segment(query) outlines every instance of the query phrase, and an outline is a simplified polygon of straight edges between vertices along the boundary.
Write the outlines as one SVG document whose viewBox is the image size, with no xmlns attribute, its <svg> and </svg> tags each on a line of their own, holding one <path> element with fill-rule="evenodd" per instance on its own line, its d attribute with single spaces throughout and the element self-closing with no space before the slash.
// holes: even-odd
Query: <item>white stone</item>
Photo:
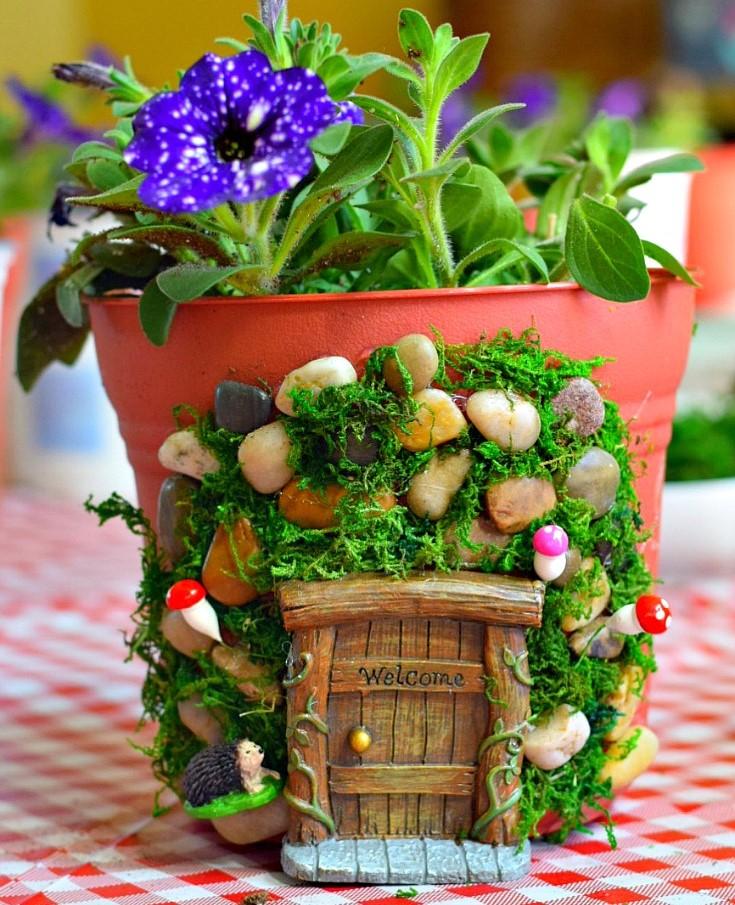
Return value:
<svg viewBox="0 0 735 905">
<path fill-rule="evenodd" d="M 466 409 L 468 418 L 485 438 L 494 442 L 504 450 L 521 451 L 529 449 L 538 439 L 541 427 L 538 411 L 532 403 L 513 393 L 500 390 L 484 390 L 475 393 L 468 398 Z"/>
<path fill-rule="evenodd" d="M 357 382 L 357 374 L 351 362 L 344 357 L 336 356 L 329 356 L 314 360 L 292 371 L 285 377 L 276 397 L 275 404 L 278 409 L 288 415 L 294 415 L 293 402 L 289 395 L 296 388 L 310 389 L 315 396 L 327 386 L 341 386 Z"/>
<path fill-rule="evenodd" d="M 554 770 L 566 763 L 585 746 L 590 734 L 590 724 L 582 711 L 573 711 L 570 705 L 564 704 L 558 707 L 542 721 L 529 729 L 525 743 L 525 757 L 532 763 L 544 770 Z"/>
<path fill-rule="evenodd" d="M 217 472 L 220 468 L 220 464 L 213 454 L 202 445 L 192 430 L 180 430 L 170 435 L 159 448 L 158 457 L 160 464 L 168 470 L 186 475 L 199 480 L 206 474 Z"/>
<path fill-rule="evenodd" d="M 544 581 L 552 581 L 560 577 L 563 573 L 566 567 L 567 560 L 565 552 L 557 556 L 551 556 L 536 552 L 534 556 L 534 569 L 539 578 Z"/>
<path fill-rule="evenodd" d="M 413 385 L 412 392 L 415 393 L 429 386 L 437 370 L 439 363 L 439 357 L 434 343 L 426 336 L 422 334 L 409 334 L 399 339 L 396 345 L 396 353 L 401 362 L 411 376 Z M 403 379 L 394 357 L 388 357 L 384 364 L 383 371 L 386 382 L 391 389 L 400 395 L 406 395 Z"/>
<path fill-rule="evenodd" d="M 260 493 L 267 494 L 274 493 L 283 488 L 294 477 L 294 470 L 287 464 L 292 446 L 283 423 L 276 421 L 257 429 L 246 436 L 240 445 L 238 452 L 238 459 L 244 477 L 253 488 Z"/>
<path fill-rule="evenodd" d="M 418 517 L 426 517 L 433 521 L 440 519 L 447 511 L 456 493 L 462 485 L 470 469 L 472 462 L 470 450 L 461 450 L 460 452 L 444 457 L 435 454 L 426 469 L 412 478 L 407 497 L 408 506 Z"/>
</svg>

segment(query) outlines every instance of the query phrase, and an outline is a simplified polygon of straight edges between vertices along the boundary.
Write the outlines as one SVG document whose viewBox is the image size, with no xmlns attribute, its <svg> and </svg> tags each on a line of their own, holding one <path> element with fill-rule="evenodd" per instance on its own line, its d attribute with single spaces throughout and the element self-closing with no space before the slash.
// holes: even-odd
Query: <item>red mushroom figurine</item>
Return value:
<svg viewBox="0 0 735 905">
<path fill-rule="evenodd" d="M 191 628 L 223 644 L 216 612 L 206 598 L 206 590 L 200 582 L 192 579 L 183 579 L 171 585 L 166 596 L 166 604 L 169 609 L 180 611 L 184 619 Z"/>
<path fill-rule="evenodd" d="M 608 619 L 606 627 L 611 631 L 628 635 L 635 635 L 643 632 L 651 634 L 661 634 L 668 629 L 671 619 L 671 610 L 667 601 L 661 597 L 654 595 L 644 595 L 639 597 L 636 603 L 625 606 L 618 610 Z"/>
</svg>

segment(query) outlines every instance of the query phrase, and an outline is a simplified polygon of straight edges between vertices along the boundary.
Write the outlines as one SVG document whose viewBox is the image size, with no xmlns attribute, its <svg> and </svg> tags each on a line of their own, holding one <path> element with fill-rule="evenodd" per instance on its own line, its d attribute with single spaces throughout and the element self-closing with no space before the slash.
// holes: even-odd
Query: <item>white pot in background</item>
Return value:
<svg viewBox="0 0 735 905">
<path fill-rule="evenodd" d="M 635 228 L 642 239 L 651 241 L 663 247 L 681 261 L 686 264 L 689 218 L 689 202 L 692 173 L 660 174 L 644 185 L 635 187 L 630 191 L 633 197 L 647 204 L 634 221 Z M 634 150 L 627 160 L 623 175 L 642 165 L 678 152 L 678 149 L 663 149 Z M 660 266 L 656 261 L 648 261 L 651 266 Z"/>
<path fill-rule="evenodd" d="M 726 575 L 732 576 L 735 566 L 735 478 L 701 481 L 671 482 L 665 485 L 663 497 L 660 574 L 664 580 L 696 576 L 701 578 Z"/>
</svg>

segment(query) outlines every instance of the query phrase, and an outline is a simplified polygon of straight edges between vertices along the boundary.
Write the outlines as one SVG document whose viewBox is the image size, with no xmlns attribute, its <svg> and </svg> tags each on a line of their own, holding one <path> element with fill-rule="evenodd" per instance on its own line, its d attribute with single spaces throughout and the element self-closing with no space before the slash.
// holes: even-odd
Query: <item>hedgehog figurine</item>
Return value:
<svg viewBox="0 0 735 905">
<path fill-rule="evenodd" d="M 195 808 L 206 805 L 217 799 L 234 792 L 259 793 L 264 787 L 263 779 L 269 776 L 277 780 L 281 778 L 279 773 L 262 767 L 264 753 L 262 747 L 246 739 L 230 744 L 208 746 L 196 754 L 187 765 L 183 780 L 183 786 L 187 804 Z"/>
</svg>

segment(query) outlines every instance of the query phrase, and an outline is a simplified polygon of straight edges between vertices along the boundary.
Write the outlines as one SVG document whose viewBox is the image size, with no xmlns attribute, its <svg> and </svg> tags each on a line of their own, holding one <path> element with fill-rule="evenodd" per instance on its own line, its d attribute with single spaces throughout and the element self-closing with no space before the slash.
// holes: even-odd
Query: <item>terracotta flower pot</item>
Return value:
<svg viewBox="0 0 735 905">
<path fill-rule="evenodd" d="M 90 301 L 91 322 L 104 384 L 118 415 L 121 430 L 136 477 L 140 503 L 147 515 L 154 519 L 159 486 L 166 474 L 157 461 L 157 449 L 172 429 L 172 407 L 184 402 L 206 411 L 212 407 L 215 385 L 226 378 L 256 383 L 263 378 L 275 387 L 287 372 L 313 358 L 339 353 L 357 363 L 374 347 L 392 342 L 404 334 L 437 328 L 448 343 L 476 342 L 482 334 L 492 336 L 502 327 L 518 332 L 530 327 L 538 329 L 544 346 L 580 358 L 603 356 L 615 359 L 597 372 L 605 394 L 620 404 L 623 417 L 630 422 L 634 445 L 646 463 L 638 482 L 644 518 L 653 535 L 645 552 L 650 569 L 656 571 L 661 490 L 676 393 L 686 362 L 694 310 L 694 289 L 659 272 L 654 272 L 649 298 L 633 304 L 604 302 L 573 284 L 389 292 L 231 299 L 205 298 L 179 307 L 168 343 L 162 349 L 151 346 L 138 324 L 137 299 L 129 296 Z"/>
<path fill-rule="evenodd" d="M 697 303 L 704 309 L 712 311 L 735 310 L 735 271 L 732 266 L 733 252 L 735 248 L 732 225 L 735 218 L 735 143 L 706 148 L 698 154 L 705 167 L 704 172 L 695 174 L 692 182 L 689 238 L 687 263 L 701 271 L 702 286 L 697 295 Z"/>
</svg>

